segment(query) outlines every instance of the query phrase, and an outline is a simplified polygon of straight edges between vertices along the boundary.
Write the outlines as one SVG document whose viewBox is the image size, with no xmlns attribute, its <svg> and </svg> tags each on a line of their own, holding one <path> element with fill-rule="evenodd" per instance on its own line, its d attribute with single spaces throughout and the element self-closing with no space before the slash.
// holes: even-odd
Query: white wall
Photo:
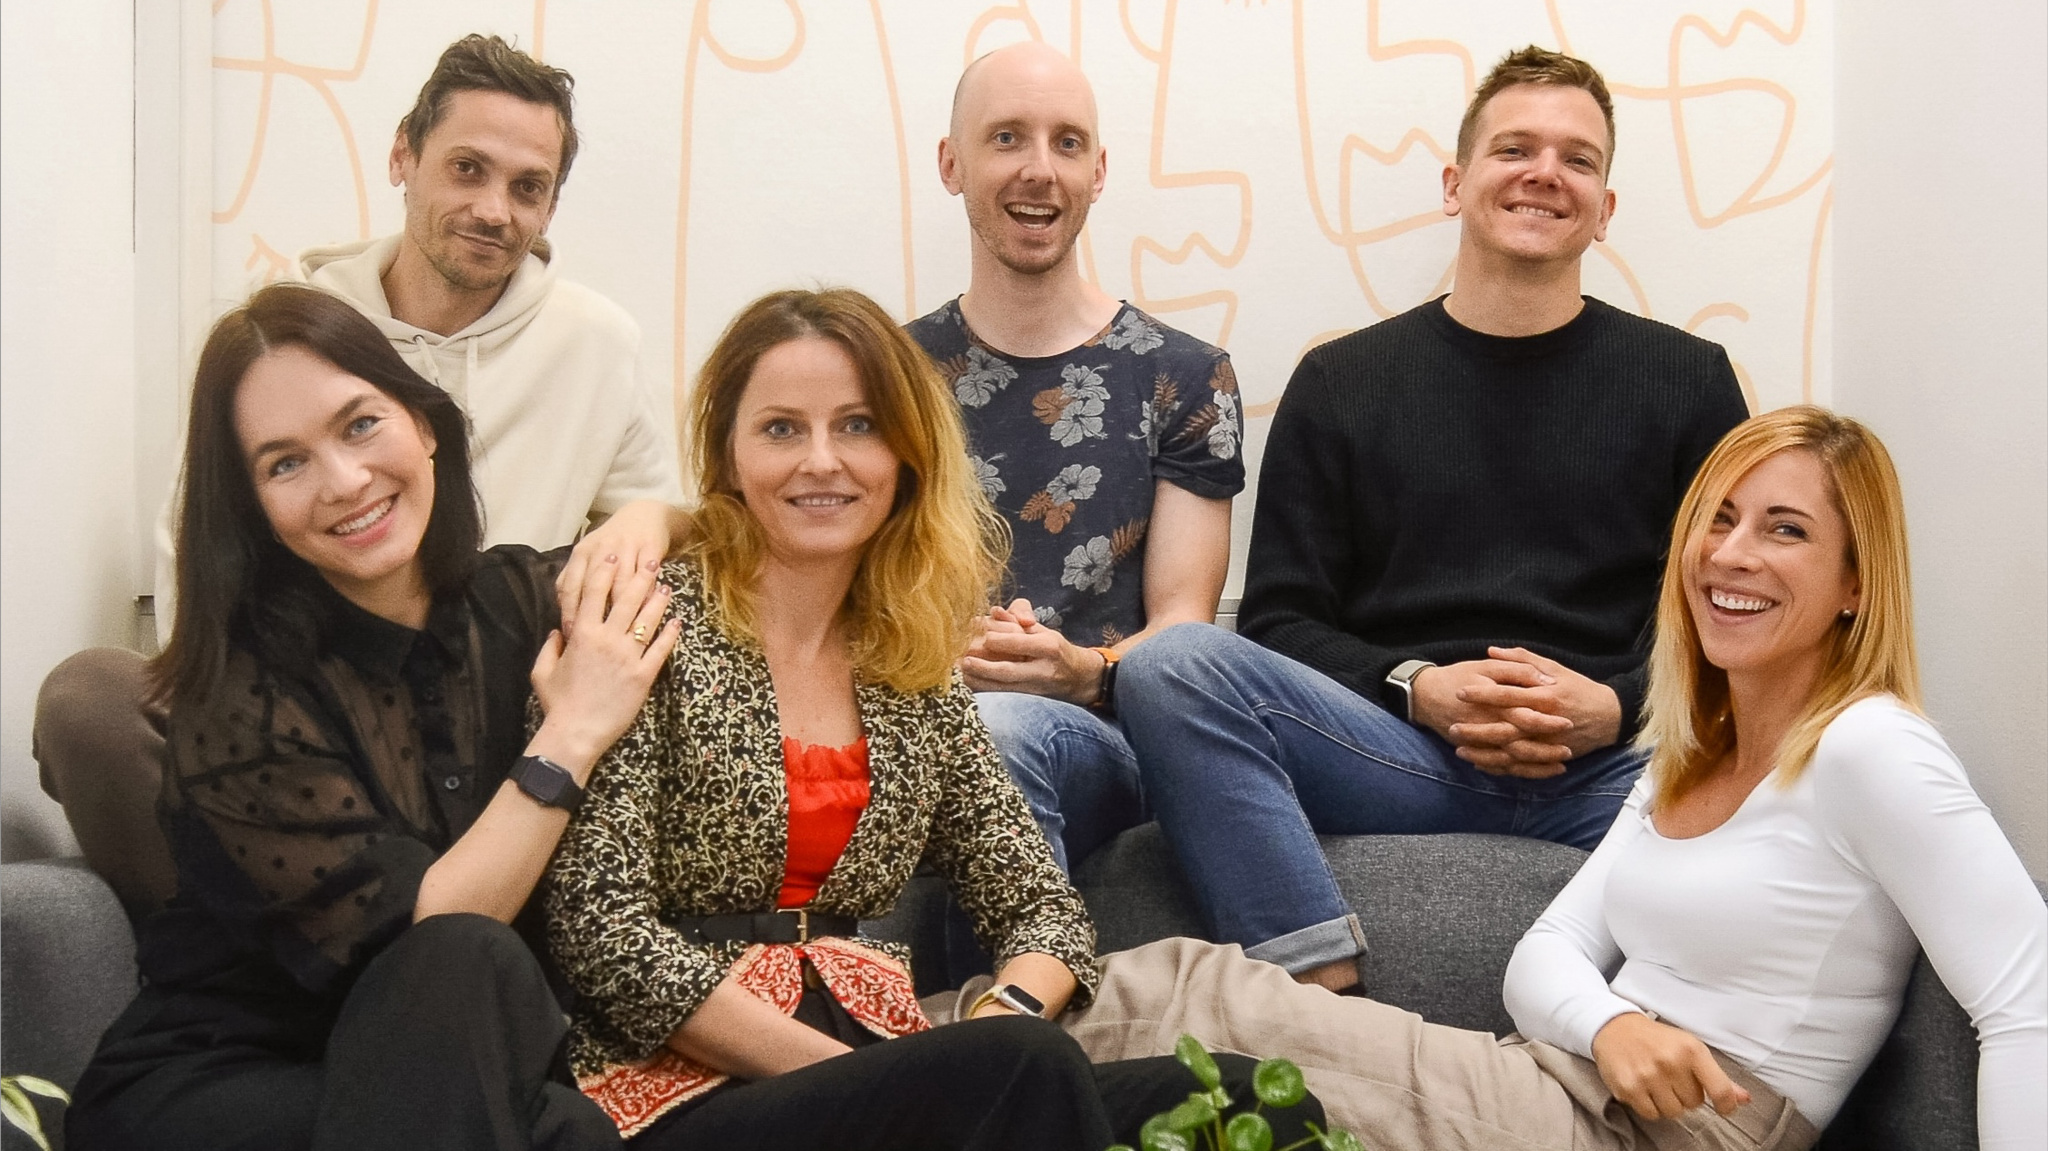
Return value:
<svg viewBox="0 0 2048 1151">
<path fill-rule="evenodd" d="M 1763 408 L 1828 397 L 1831 340 L 1818 293 L 1832 185 L 1834 0 L 1601 0 L 1544 6 L 1519 0 L 1323 0 L 1314 4 L 1157 0 L 1021 5 L 945 0 L 846 2 L 449 0 L 429 5 L 224 2 L 214 12 L 212 293 L 219 308 L 281 271 L 303 246 L 395 231 L 403 210 L 383 171 L 394 128 L 442 46 L 468 30 L 500 33 L 577 75 L 578 124 L 586 138 L 552 227 L 560 270 L 618 300 L 643 326 L 645 368 L 679 395 L 729 315 L 764 289 L 823 281 L 859 286 L 903 318 L 934 308 L 966 287 L 967 236 L 960 204 L 940 188 L 933 159 L 959 69 L 977 53 L 1034 36 L 1076 57 L 1096 86 L 1109 179 L 1082 240 L 1083 271 L 1105 289 L 1233 353 L 1248 415 L 1247 460 L 1256 465 L 1279 391 L 1307 347 L 1430 299 L 1446 285 L 1458 226 L 1440 213 L 1440 173 L 1473 82 L 1506 51 L 1533 42 L 1581 53 L 1601 66 L 1616 97 L 1619 210 L 1609 237 L 1586 262 L 1590 294 L 1726 344 L 1752 401 Z M 1232 597 L 1249 535 L 1250 495 L 1238 502 Z"/>
<path fill-rule="evenodd" d="M 2048 876 L 2048 498 L 2048 155 L 2048 12 L 2038 0 L 1982 0 L 1973 4 L 1841 5 L 1837 36 L 1837 199 L 1834 238 L 1834 394 L 1838 407 L 1869 422 L 1889 444 L 1901 472 L 1909 509 L 1918 622 L 1929 708 L 2035 877 Z"/>
<path fill-rule="evenodd" d="M 0 807 L 6 822 L 0 845 L 10 859 L 70 844 L 59 811 L 39 793 L 28 745 L 35 695 L 44 672 L 84 645 L 133 643 L 136 533 L 134 315 L 131 203 L 131 0 L 66 0 L 62 3 L 9 3 L 0 7 L 0 201 L 0 501 L 0 641 L 5 643 L 0 668 Z"/>
<path fill-rule="evenodd" d="M 1090 276 L 1234 352 L 1254 418 L 1269 407 L 1308 344 L 1431 295 L 1448 265 L 1455 228 L 1435 217 L 1437 169 L 1471 77 L 1507 48 L 1534 40 L 1587 55 L 1617 86 L 1619 213 L 1612 238 L 1588 260 L 1591 292 L 1726 343 L 1759 406 L 1827 398 L 1872 421 L 1895 447 L 1910 491 L 1930 703 L 2036 875 L 2048 874 L 2048 729 L 2044 349 L 2044 51 L 2041 0 L 1902 6 L 1787 0 L 1602 0 L 1570 5 L 1341 0 L 1315 4 L 960 5 L 954 0 L 795 4 L 458 0 L 414 6 L 193 0 L 7 0 L 3 13 L 4 284 L 0 284 L 5 505 L 0 520 L 0 797 L 11 855 L 51 826 L 28 756 L 30 710 L 42 672 L 72 649 L 133 639 L 131 594 L 149 589 L 141 542 L 167 486 L 182 365 L 211 315 L 305 244 L 388 232 L 400 215 L 382 168 L 392 129 L 441 45 L 470 28 L 498 31 L 577 73 L 585 148 L 554 226 L 565 272 L 617 298 L 646 328 L 649 371 L 680 386 L 732 305 L 764 286 L 820 278 L 856 283 L 901 312 L 931 308 L 965 285 L 965 231 L 957 202 L 939 192 L 931 157 L 954 76 L 971 54 L 1031 34 L 1078 54 L 1100 90 L 1112 175 L 1084 249 Z M 141 204 L 130 219 L 131 67 L 142 68 Z M 164 20 L 184 71 L 157 77 Z M 131 63 L 130 11 L 146 31 Z M 1250 420 L 1254 461 L 1266 420 Z"/>
</svg>

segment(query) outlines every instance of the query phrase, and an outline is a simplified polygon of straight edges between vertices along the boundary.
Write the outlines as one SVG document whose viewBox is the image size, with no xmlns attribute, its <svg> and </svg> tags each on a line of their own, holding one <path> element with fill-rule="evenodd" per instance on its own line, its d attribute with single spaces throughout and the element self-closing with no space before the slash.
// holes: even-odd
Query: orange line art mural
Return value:
<svg viewBox="0 0 2048 1151">
<path fill-rule="evenodd" d="M 1733 45 L 1746 25 L 1756 27 L 1783 45 L 1797 41 L 1804 25 L 1805 3 L 1794 3 L 1795 17 L 1791 29 L 1782 29 L 1753 10 L 1744 9 L 1722 34 L 1698 16 L 1683 16 L 1672 29 L 1669 51 L 1670 85 L 1662 90 L 1616 86 L 1615 94 L 1668 101 L 1688 206 L 1697 225 L 1709 229 L 1738 216 L 1794 201 L 1824 178 L 1832 164 L 1825 161 L 1790 190 L 1767 198 L 1758 195 L 1780 168 L 1792 133 L 1798 103 L 1782 85 L 1760 79 L 1739 79 L 1692 85 L 1683 82 L 1685 33 L 1695 31 L 1723 50 Z M 1684 108 L 1688 101 L 1744 90 L 1767 95 L 1784 105 L 1780 128 L 1770 160 L 1732 204 L 1718 213 L 1709 213 L 1701 206 L 1688 139 Z"/>
<path fill-rule="evenodd" d="M 1225 187 L 1236 190 L 1239 206 L 1237 233 L 1228 251 L 1220 249 L 1201 231 L 1192 229 L 1178 246 L 1169 248 L 1149 235 L 1141 235 L 1131 243 L 1130 270 L 1132 302 L 1146 311 L 1165 314 L 1221 304 L 1224 316 L 1213 342 L 1226 346 L 1240 306 L 1236 292 L 1219 289 L 1171 297 L 1154 297 L 1144 289 L 1144 266 L 1147 255 L 1169 265 L 1183 265 L 1198 251 L 1221 269 L 1235 268 L 1243 259 L 1251 243 L 1253 215 L 1251 178 L 1242 171 L 1212 170 L 1171 174 L 1165 170 L 1164 153 L 1171 76 L 1179 2 L 1174 0 L 1166 2 L 1157 48 L 1151 48 L 1134 34 L 1126 1 L 1120 5 L 1120 16 L 1135 48 L 1156 66 L 1147 175 L 1152 187 L 1162 189 Z"/>
<path fill-rule="evenodd" d="M 275 80 L 283 75 L 304 81 L 321 99 L 330 112 L 345 144 L 356 199 L 358 239 L 369 237 L 369 207 L 362 163 L 348 118 L 331 85 L 358 80 L 367 64 L 378 13 L 378 0 L 365 0 L 363 28 L 352 67 L 344 69 L 322 68 L 285 59 L 275 51 L 276 23 L 272 0 L 260 0 L 263 56 L 254 60 L 214 56 L 212 65 L 218 71 L 249 71 L 261 74 L 261 92 L 256 111 L 256 133 L 241 181 L 229 206 L 213 213 L 215 224 L 231 223 L 244 212 L 260 166 L 270 123 Z M 212 7 L 216 19 L 227 3 L 221 0 Z"/>
<path fill-rule="evenodd" d="M 687 285 L 689 281 L 689 220 L 692 183 L 695 82 L 700 48 L 710 52 L 722 64 L 733 71 L 763 73 L 778 71 L 790 64 L 803 49 L 806 25 L 801 8 L 795 0 L 783 0 L 795 25 L 788 46 L 775 57 L 762 59 L 743 57 L 729 51 L 711 35 L 709 23 L 712 0 L 700 0 L 694 10 L 685 55 L 683 87 L 681 155 L 677 212 L 673 320 L 674 371 L 673 388 L 677 409 L 680 414 L 685 383 Z"/>
<path fill-rule="evenodd" d="M 880 0 L 870 0 L 869 7 L 875 30 L 884 82 L 887 92 L 896 153 L 904 283 L 904 314 L 907 319 L 918 314 L 916 301 L 909 152 L 899 89 L 889 47 L 889 40 Z"/>
<path fill-rule="evenodd" d="M 547 0 L 473 0 L 463 9 L 475 30 L 500 33 L 575 74 L 589 159 L 553 232 L 567 238 L 565 273 L 602 287 L 642 322 L 650 367 L 678 385 L 716 327 L 710 315 L 739 283 L 852 281 L 911 317 L 932 306 L 920 293 L 964 287 L 968 236 L 956 201 L 939 191 L 927 165 L 959 69 L 984 51 L 1023 36 L 1060 45 L 1094 77 L 1115 146 L 1109 188 L 1078 243 L 1086 278 L 1232 349 L 1247 385 L 1245 416 L 1264 417 L 1305 349 L 1453 289 L 1455 221 L 1443 216 L 1435 172 L 1452 161 L 1457 114 L 1488 64 L 1530 36 L 1596 55 L 1625 116 L 1619 229 L 1584 262 L 1588 292 L 1725 343 L 1753 407 L 1829 398 L 1827 279 L 1832 205 L 1833 0 L 1748 0 L 1712 7 L 1675 0 L 1480 0 L 1450 9 L 1416 0 L 1302 0 L 1192 4 L 1174 0 L 867 0 L 866 5 L 716 0 L 641 9 L 640 20 Z M 224 143 L 214 171 L 215 295 L 224 300 L 291 269 L 291 253 L 314 244 L 367 236 L 395 205 L 370 184 L 387 125 L 421 82 L 425 48 L 466 32 L 442 6 L 215 0 L 215 113 Z M 832 226 L 806 230 L 803 205 L 814 199 Z M 674 222 L 673 250 L 636 241 Z M 784 73 L 764 87 L 733 88 L 730 79 Z M 776 184 L 746 187 L 750 174 L 772 168 Z M 817 242 L 762 242 L 815 231 Z M 1213 115 L 1227 89 L 1228 122 Z"/>
<path fill-rule="evenodd" d="M 1027 3 L 991 7 L 983 11 L 968 29 L 963 48 L 962 68 L 987 51 L 982 46 L 982 37 L 992 25 L 1013 20 L 1021 24 L 1028 38 L 1034 41 L 1044 41 L 1043 33 Z M 1070 48 L 1070 53 L 1078 58 L 1078 54 Z"/>
<path fill-rule="evenodd" d="M 1410 129 L 1391 148 L 1380 148 L 1355 133 L 1347 133 L 1340 143 L 1337 159 L 1337 221 L 1332 223 L 1329 210 L 1322 202 L 1316 167 L 1314 134 L 1312 130 L 1303 0 L 1295 0 L 1291 7 L 1295 115 L 1312 214 L 1327 241 L 1344 249 L 1352 274 L 1367 305 L 1378 318 L 1390 317 L 1399 310 L 1381 300 L 1363 263 L 1362 248 L 1415 230 L 1448 222 L 1440 208 L 1434 206 L 1377 228 L 1359 231 L 1351 220 L 1354 163 L 1359 155 L 1388 168 L 1399 164 L 1416 148 L 1426 149 L 1441 164 L 1451 163 L 1453 153 L 1421 128 Z M 1378 64 L 1411 56 L 1446 55 L 1461 65 L 1466 93 L 1476 85 L 1472 55 L 1463 46 L 1449 41 L 1421 40 L 1381 44 L 1379 0 L 1366 0 L 1364 46 L 1366 58 Z M 1448 282 L 1448 268 L 1440 282 Z"/>
</svg>

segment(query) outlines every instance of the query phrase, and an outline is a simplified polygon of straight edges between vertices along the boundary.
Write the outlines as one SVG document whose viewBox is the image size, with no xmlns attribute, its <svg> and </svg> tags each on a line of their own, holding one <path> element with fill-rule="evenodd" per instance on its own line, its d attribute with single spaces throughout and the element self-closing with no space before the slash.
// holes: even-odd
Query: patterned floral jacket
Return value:
<svg viewBox="0 0 2048 1151">
<path fill-rule="evenodd" d="M 773 910 L 783 880 L 787 830 L 787 799 L 777 707 L 765 658 L 757 648 L 738 645 L 717 628 L 696 566 L 672 561 L 662 575 L 675 592 L 669 611 L 684 624 L 680 640 L 636 721 L 598 765 L 584 804 L 565 834 L 550 874 L 546 907 L 551 950 L 578 994 L 571 1050 L 571 1066 L 582 1080 L 653 1056 L 749 949 L 744 944 L 693 945 L 670 925 L 682 917 Z M 1000 964 L 1023 952 L 1044 952 L 1065 962 L 1081 983 L 1076 1003 L 1086 1003 L 1096 983 L 1093 925 L 1002 766 L 968 691 L 956 675 L 949 690 L 909 694 L 858 681 L 855 695 L 869 743 L 871 798 L 844 853 L 809 906 L 814 911 L 874 919 L 888 912 L 921 859 L 933 862 L 975 922 L 978 937 Z M 906 951 L 896 944 L 868 943 L 906 963 Z"/>
</svg>

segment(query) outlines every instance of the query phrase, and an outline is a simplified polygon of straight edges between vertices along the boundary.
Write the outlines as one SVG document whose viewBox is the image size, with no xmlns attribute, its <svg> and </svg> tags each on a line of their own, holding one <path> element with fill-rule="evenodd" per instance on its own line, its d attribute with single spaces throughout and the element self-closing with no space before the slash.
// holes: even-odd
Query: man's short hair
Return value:
<svg viewBox="0 0 2048 1151">
<path fill-rule="evenodd" d="M 450 97 L 464 91 L 499 91 L 529 102 L 550 106 L 557 112 L 562 130 L 561 156 L 555 182 L 556 190 L 565 182 L 579 146 L 579 137 L 573 126 L 573 77 L 565 70 L 545 65 L 500 38 L 473 33 L 451 44 L 440 57 L 410 111 L 401 119 L 399 126 L 414 157 L 421 155 L 426 137 L 445 115 Z"/>
<path fill-rule="evenodd" d="M 1457 141 L 1456 162 L 1461 167 L 1469 163 L 1476 144 L 1477 125 L 1482 108 L 1504 89 L 1521 84 L 1547 84 L 1581 89 L 1590 94 L 1603 114 L 1608 134 L 1606 169 L 1611 172 L 1615 148 L 1615 125 L 1612 98 L 1602 76 L 1591 64 L 1577 58 L 1531 45 L 1508 53 L 1478 85 L 1461 121 Z"/>
</svg>

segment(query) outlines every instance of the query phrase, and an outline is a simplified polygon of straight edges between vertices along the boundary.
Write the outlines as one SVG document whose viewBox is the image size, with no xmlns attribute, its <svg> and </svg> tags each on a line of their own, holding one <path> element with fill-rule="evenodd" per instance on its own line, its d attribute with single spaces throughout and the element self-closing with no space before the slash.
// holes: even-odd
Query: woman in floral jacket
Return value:
<svg viewBox="0 0 2048 1151">
<path fill-rule="evenodd" d="M 1001 570 L 1002 528 L 974 482 L 953 401 L 921 352 L 870 299 L 848 290 L 774 293 L 743 310 L 723 335 L 697 381 L 689 434 L 704 500 L 686 558 L 664 570 L 681 639 L 637 720 L 605 758 L 551 872 L 550 946 L 578 994 L 570 1061 L 582 1088 L 608 1111 L 633 1146 L 1101 1148 L 1197 1086 L 1170 1058 L 1093 1067 L 1049 1019 L 1094 987 L 1093 926 L 1005 772 L 953 666 Z M 933 1031 L 917 1003 L 903 950 L 857 937 L 857 919 L 884 915 L 923 859 L 945 875 L 999 966 L 999 988 L 975 1004 L 969 1022 Z"/>
</svg>

